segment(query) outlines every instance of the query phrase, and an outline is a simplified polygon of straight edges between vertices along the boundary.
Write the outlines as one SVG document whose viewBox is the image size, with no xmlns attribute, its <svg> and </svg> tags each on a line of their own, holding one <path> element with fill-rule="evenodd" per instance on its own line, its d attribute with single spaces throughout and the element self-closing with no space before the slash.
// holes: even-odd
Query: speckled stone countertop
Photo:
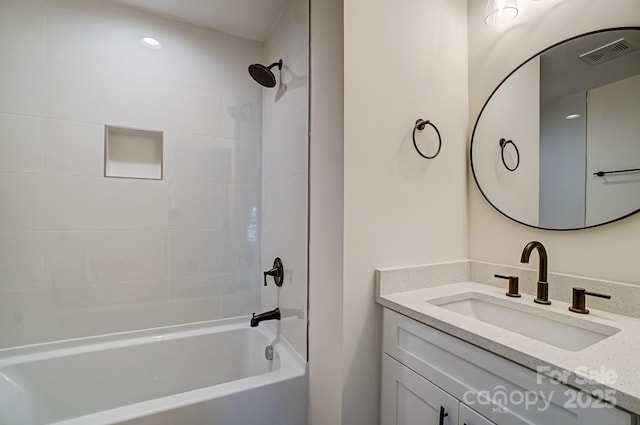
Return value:
<svg viewBox="0 0 640 425">
<path fill-rule="evenodd" d="M 505 283 L 495 286 L 471 281 L 472 269 L 477 266 L 467 261 L 412 268 L 376 270 L 376 301 L 381 305 L 536 371 L 543 367 L 543 373 L 560 380 L 573 387 L 587 392 L 601 399 L 603 394 L 614 400 L 617 406 L 636 414 L 640 414 L 640 319 L 592 308 L 590 296 L 587 300 L 588 316 L 567 311 L 570 304 L 551 298 L 553 304 L 543 306 L 533 303 L 534 296 L 522 292 L 522 298 L 510 298 L 505 296 Z M 566 350 L 437 306 L 447 300 L 470 298 L 489 300 L 493 303 L 560 322 L 611 335 L 596 343 L 575 351 Z M 620 296 L 630 289 L 623 285 Z"/>
</svg>

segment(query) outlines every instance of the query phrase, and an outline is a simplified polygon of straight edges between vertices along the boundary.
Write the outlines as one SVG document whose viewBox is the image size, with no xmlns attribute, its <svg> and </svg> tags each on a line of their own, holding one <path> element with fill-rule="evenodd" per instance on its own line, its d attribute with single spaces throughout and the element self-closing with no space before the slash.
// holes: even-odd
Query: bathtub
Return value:
<svg viewBox="0 0 640 425">
<path fill-rule="evenodd" d="M 306 365 L 285 341 L 274 342 L 274 337 L 263 324 L 256 328 L 249 328 L 249 317 L 78 339 L 0 350 L 0 425 L 34 425 L 39 424 L 75 425 L 127 424 L 132 425 L 302 425 L 306 423 L 307 401 Z M 265 347 L 273 343 L 273 360 L 266 360 Z"/>
</svg>

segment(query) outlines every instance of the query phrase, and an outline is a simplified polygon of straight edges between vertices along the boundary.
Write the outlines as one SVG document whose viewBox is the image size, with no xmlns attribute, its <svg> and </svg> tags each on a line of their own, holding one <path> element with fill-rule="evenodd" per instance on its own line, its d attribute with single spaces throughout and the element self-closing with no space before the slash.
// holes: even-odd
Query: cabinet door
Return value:
<svg viewBox="0 0 640 425">
<path fill-rule="evenodd" d="M 459 408 L 459 425 L 497 425 L 493 422 L 492 422 L 479 414 L 462 403 L 460 403 Z"/>
<path fill-rule="evenodd" d="M 458 400 L 390 357 L 384 353 L 383 357 L 382 378 L 381 425 L 458 425 Z"/>
</svg>

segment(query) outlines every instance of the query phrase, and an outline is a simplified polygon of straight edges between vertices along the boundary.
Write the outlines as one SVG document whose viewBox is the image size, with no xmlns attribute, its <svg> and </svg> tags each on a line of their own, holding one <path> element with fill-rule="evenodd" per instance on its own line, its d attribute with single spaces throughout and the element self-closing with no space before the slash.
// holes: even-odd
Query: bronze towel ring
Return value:
<svg viewBox="0 0 640 425">
<path fill-rule="evenodd" d="M 506 169 L 510 171 L 514 171 L 518 168 L 520 161 L 520 157 L 518 148 L 512 140 L 507 140 L 503 138 L 501 138 L 499 142 L 499 145 L 501 149 L 501 156 L 502 162 Z M 507 165 L 504 154 L 505 149 L 508 144 L 512 144 L 514 148 L 517 156 L 516 165 L 512 168 Z"/>
<path fill-rule="evenodd" d="M 438 156 L 440 152 L 442 145 L 442 141 L 440 132 L 437 128 L 431 121 L 427 120 L 418 119 L 415 124 L 412 137 L 414 146 L 416 150 L 420 156 L 426 159 L 432 159 Z M 431 126 L 435 131 L 438 137 L 438 146 L 437 150 L 434 155 L 428 156 L 422 153 L 418 147 L 416 141 L 415 134 L 416 136 L 416 130 L 423 131 L 427 125 Z"/>
</svg>

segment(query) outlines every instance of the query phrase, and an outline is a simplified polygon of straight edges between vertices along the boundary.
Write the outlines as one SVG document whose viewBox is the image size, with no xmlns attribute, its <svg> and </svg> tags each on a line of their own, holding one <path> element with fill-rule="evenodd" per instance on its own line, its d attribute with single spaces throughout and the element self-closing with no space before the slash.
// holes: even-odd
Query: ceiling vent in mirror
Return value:
<svg viewBox="0 0 640 425">
<path fill-rule="evenodd" d="M 617 40 L 580 55 L 579 58 L 592 65 L 596 65 L 602 63 L 630 52 L 635 49 L 623 38 Z"/>
</svg>

